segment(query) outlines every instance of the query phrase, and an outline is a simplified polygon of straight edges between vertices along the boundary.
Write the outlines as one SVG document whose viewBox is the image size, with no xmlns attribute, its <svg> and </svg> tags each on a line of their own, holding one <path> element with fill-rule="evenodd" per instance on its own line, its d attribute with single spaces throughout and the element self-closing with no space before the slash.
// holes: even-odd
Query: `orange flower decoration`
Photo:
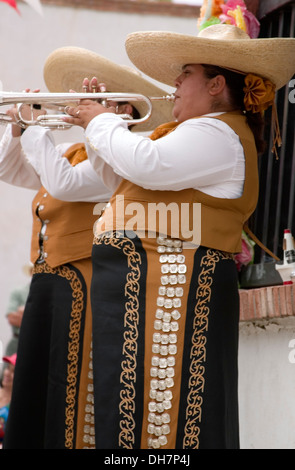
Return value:
<svg viewBox="0 0 295 470">
<path fill-rule="evenodd" d="M 211 16 L 215 16 L 218 17 L 222 12 L 221 4 L 222 5 L 224 5 L 224 0 L 215 0 L 215 2 L 213 2 L 211 14 Z"/>
<path fill-rule="evenodd" d="M 254 113 L 262 113 L 272 106 L 273 142 L 272 152 L 275 153 L 277 160 L 278 158 L 277 146 L 281 148 L 282 142 L 275 99 L 275 94 L 276 86 L 270 81 L 249 73 L 245 78 L 245 87 L 243 90 L 245 94 L 244 101 L 246 111 L 250 111 Z"/>
<path fill-rule="evenodd" d="M 244 99 L 245 109 L 254 113 L 262 113 L 270 107 L 274 103 L 275 93 L 275 85 L 271 81 L 252 74 L 248 74 L 245 78 L 245 86 L 244 91 L 245 95 Z"/>
</svg>

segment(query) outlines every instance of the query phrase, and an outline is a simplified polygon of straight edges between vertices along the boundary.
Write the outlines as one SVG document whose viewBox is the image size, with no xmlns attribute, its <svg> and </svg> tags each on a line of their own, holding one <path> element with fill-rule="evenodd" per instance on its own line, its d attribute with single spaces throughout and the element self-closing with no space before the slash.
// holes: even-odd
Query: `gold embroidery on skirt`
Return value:
<svg viewBox="0 0 295 470">
<path fill-rule="evenodd" d="M 207 339 L 205 335 L 208 330 L 210 310 L 208 306 L 211 296 L 211 288 L 213 281 L 213 275 L 217 264 L 220 260 L 229 259 L 233 259 L 233 256 L 229 253 L 208 249 L 201 261 L 202 270 L 198 279 L 198 286 L 196 294 L 197 302 L 195 308 L 195 314 L 193 326 L 192 344 L 190 357 L 191 361 L 190 367 L 189 390 L 187 401 L 186 418 L 187 419 L 184 431 L 185 434 L 183 442 L 183 448 L 187 447 L 197 449 L 199 448 L 199 442 L 200 426 L 202 415 L 202 409 L 203 399 L 201 395 L 204 391 L 205 381 L 204 376 L 205 372 L 206 354 L 206 347 Z"/>
<path fill-rule="evenodd" d="M 141 258 L 139 253 L 135 251 L 135 246 L 131 239 L 124 237 L 123 233 L 119 232 L 95 237 L 93 242 L 96 246 L 103 244 L 112 246 L 123 251 L 127 258 L 128 266 L 130 270 L 126 276 L 125 293 L 126 298 L 124 324 L 125 330 L 123 335 L 124 339 L 123 350 L 122 352 L 125 358 L 121 365 L 122 369 L 120 381 L 123 386 L 120 393 L 121 402 L 119 407 L 122 417 L 120 421 L 120 427 L 121 431 L 118 440 L 119 446 L 131 449 L 135 441 L 134 433 L 135 425 L 134 417 L 135 409 L 135 385 L 136 379 L 138 327 L 139 319 L 139 307 L 138 298 L 140 287 L 138 282 L 141 274 L 140 270 Z"/>
<path fill-rule="evenodd" d="M 75 409 L 77 393 L 78 357 L 80 342 L 80 336 L 82 313 L 84 306 L 84 296 L 81 282 L 78 277 L 76 272 L 67 266 L 61 266 L 56 268 L 52 268 L 45 263 L 34 266 L 33 273 L 41 273 L 56 274 L 64 278 L 69 281 L 72 291 L 72 305 L 71 318 L 69 328 L 68 357 L 67 370 L 66 407 L 65 414 L 66 418 L 65 423 L 65 447 L 69 449 L 73 449 L 74 443 L 74 427 Z"/>
</svg>

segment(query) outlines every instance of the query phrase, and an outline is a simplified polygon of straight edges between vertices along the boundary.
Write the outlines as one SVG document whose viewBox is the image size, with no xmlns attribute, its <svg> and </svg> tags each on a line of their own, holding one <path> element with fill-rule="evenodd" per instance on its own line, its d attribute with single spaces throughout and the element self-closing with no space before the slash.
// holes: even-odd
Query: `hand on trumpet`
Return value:
<svg viewBox="0 0 295 470">
<path fill-rule="evenodd" d="M 40 114 L 45 114 L 44 110 L 42 110 L 40 106 L 36 105 L 30 106 L 32 105 L 27 105 L 23 104 L 20 109 L 16 103 L 14 106 L 6 111 L 6 113 L 12 120 L 12 127 L 11 131 L 13 137 L 19 137 L 22 132 L 22 127 L 19 125 L 20 121 L 20 117 L 21 117 L 27 120 L 32 119 L 36 119 Z M 32 92 L 37 93 L 41 90 L 40 89 L 36 89 Z M 25 89 L 25 93 L 30 93 L 30 89 Z"/>
<path fill-rule="evenodd" d="M 66 106 L 65 111 L 68 116 L 63 117 L 64 121 L 73 125 L 77 125 L 86 128 L 91 120 L 98 115 L 104 113 L 116 113 L 116 109 L 112 102 L 107 103 L 106 100 L 94 100 L 89 97 L 79 101 L 79 105 L 75 107 Z M 93 77 L 90 82 L 86 77 L 83 82 L 83 91 L 88 94 L 99 92 L 106 92 L 106 85 L 103 83 L 98 83 L 97 77 Z"/>
<path fill-rule="evenodd" d="M 70 116 L 62 118 L 64 121 L 73 125 L 77 125 L 82 127 L 85 129 L 93 118 L 100 114 L 107 113 L 114 113 L 126 118 L 132 118 L 134 110 L 132 105 L 126 101 L 121 101 L 119 102 L 104 98 L 97 100 L 90 98 L 90 93 L 103 93 L 107 91 L 105 83 L 98 83 L 97 77 L 93 77 L 89 83 L 88 77 L 84 79 L 82 87 L 84 92 L 89 94 L 89 97 L 79 101 L 79 105 L 75 107 L 66 107 L 65 111 Z"/>
</svg>

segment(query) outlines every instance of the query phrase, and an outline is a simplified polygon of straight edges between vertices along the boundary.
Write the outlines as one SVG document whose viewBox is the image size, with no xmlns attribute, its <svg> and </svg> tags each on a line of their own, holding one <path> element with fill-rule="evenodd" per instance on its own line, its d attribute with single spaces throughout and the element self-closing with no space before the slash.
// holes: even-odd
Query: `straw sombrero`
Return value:
<svg viewBox="0 0 295 470">
<path fill-rule="evenodd" d="M 138 93 L 148 96 L 163 96 L 168 95 L 166 91 L 154 85 L 147 80 L 141 77 L 140 73 L 131 67 L 121 66 L 96 53 L 86 49 L 77 47 L 63 47 L 53 51 L 48 57 L 44 66 L 44 79 L 47 87 L 50 92 L 68 92 L 71 88 L 77 92 L 82 92 L 82 81 L 86 76 L 90 79 L 94 76 L 98 78 L 98 81 L 106 84 L 108 91 L 115 92 Z M 152 115 L 147 122 L 134 126 L 133 131 L 145 131 L 152 130 L 164 122 L 171 121 L 172 115 L 173 104 L 165 101 L 157 101 L 153 103 L 153 110 Z M 136 107 L 142 117 L 146 112 L 146 105 L 141 102 L 136 102 Z"/>
<path fill-rule="evenodd" d="M 246 74 L 251 73 L 268 79 L 275 84 L 277 90 L 283 87 L 292 77 L 295 72 L 295 38 L 250 39 L 247 33 L 235 26 L 226 24 L 216 24 L 208 27 L 200 32 L 198 36 L 186 35 L 180 33 L 151 31 L 137 32 L 128 35 L 126 41 L 126 51 L 132 63 L 142 72 L 156 80 L 171 86 L 175 86 L 174 81 L 181 72 L 183 66 L 187 64 L 208 64 L 240 71 Z"/>
</svg>

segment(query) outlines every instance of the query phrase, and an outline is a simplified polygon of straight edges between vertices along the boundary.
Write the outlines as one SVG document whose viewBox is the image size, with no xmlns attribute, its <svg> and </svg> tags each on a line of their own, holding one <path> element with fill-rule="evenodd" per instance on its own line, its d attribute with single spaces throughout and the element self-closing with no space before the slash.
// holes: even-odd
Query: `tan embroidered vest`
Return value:
<svg viewBox="0 0 295 470">
<path fill-rule="evenodd" d="M 92 248 L 93 238 L 93 226 L 97 216 L 93 215 L 93 210 L 96 203 L 78 202 L 66 202 L 53 198 L 44 187 L 41 187 L 33 200 L 32 207 L 33 223 L 31 245 L 31 260 L 34 264 L 41 255 L 52 268 L 63 264 L 90 257 Z M 68 150 L 64 156 L 68 159 L 73 166 L 88 157 L 83 144 L 76 144 Z M 40 237 L 44 239 L 40 246 Z M 40 218 L 43 222 L 43 229 L 42 224 Z"/>
<path fill-rule="evenodd" d="M 147 190 L 128 181 L 123 180 L 112 197 L 108 206 L 103 215 L 97 223 L 95 232 L 97 237 L 104 232 L 111 230 L 129 230 L 136 229 L 148 236 L 147 231 L 153 232 L 188 241 L 208 247 L 232 253 L 241 252 L 241 235 L 244 224 L 255 210 L 258 198 L 258 176 L 257 153 L 253 134 L 247 124 L 245 116 L 239 112 L 232 112 L 223 114 L 215 118 L 227 123 L 239 137 L 245 153 L 245 182 L 242 196 L 236 199 L 226 199 L 213 197 L 194 189 L 188 189 L 180 191 L 167 191 Z M 159 208 L 158 217 L 155 217 L 156 208 Z M 176 214 L 173 220 L 172 213 Z"/>
</svg>

